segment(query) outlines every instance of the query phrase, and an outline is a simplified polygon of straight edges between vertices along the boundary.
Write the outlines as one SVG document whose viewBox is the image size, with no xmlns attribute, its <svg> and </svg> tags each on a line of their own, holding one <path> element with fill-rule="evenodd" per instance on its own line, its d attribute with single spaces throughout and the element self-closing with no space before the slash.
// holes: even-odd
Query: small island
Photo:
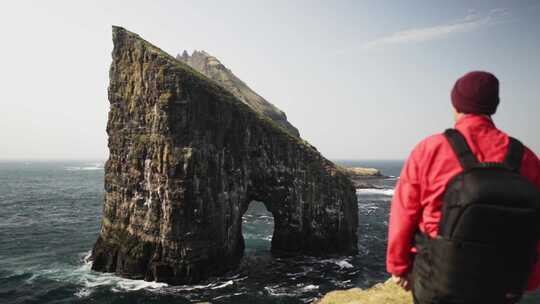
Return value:
<svg viewBox="0 0 540 304">
<path fill-rule="evenodd" d="M 353 183 L 355 188 L 359 189 L 364 188 L 378 188 L 372 184 L 372 181 L 387 178 L 387 176 L 382 175 L 380 171 L 374 168 L 356 167 L 345 167 L 341 166 L 342 171 L 348 176 Z"/>
</svg>

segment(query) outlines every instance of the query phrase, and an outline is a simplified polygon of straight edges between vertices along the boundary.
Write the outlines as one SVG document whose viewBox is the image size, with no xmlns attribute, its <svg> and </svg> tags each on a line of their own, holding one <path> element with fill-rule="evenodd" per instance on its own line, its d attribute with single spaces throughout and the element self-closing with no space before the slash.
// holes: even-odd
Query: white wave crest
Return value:
<svg viewBox="0 0 540 304">
<path fill-rule="evenodd" d="M 310 284 L 312 285 L 307 285 L 303 287 L 300 289 L 302 292 L 306 292 L 320 289 L 318 285 L 314 285 Z"/>
<path fill-rule="evenodd" d="M 334 264 L 338 266 L 342 269 L 347 269 L 354 268 L 354 266 L 346 259 L 323 259 L 325 260 L 321 260 L 320 263 L 329 263 Z"/>
<path fill-rule="evenodd" d="M 210 288 L 213 289 L 220 289 L 225 287 L 230 286 L 234 284 L 233 280 L 228 280 L 230 281 L 225 282 L 222 284 L 212 287 Z"/>
<path fill-rule="evenodd" d="M 247 279 L 246 275 L 243 277 L 231 277 L 226 281 L 219 280 L 208 284 L 202 285 L 183 285 L 171 286 L 167 289 L 170 291 L 182 292 L 185 291 L 192 291 L 208 289 L 212 289 L 212 290 L 225 288 L 231 286 L 232 286 L 237 282 Z"/>
<path fill-rule="evenodd" d="M 217 300 L 227 298 L 233 297 L 241 295 L 247 294 L 247 292 L 236 292 L 238 293 L 227 294 L 219 296 L 213 298 L 213 300 Z M 205 302 L 200 302 L 203 303 L 207 303 Z"/>
<path fill-rule="evenodd" d="M 352 264 L 345 260 L 343 260 L 336 263 L 336 266 L 337 264 L 340 268 L 344 269 L 343 268 L 349 269 L 355 267 Z"/>
<path fill-rule="evenodd" d="M 98 170 L 102 170 L 105 168 L 98 166 L 87 166 L 85 167 L 66 167 L 65 170 L 68 171 L 91 171 Z"/>
<path fill-rule="evenodd" d="M 90 260 L 90 252 L 86 252 L 81 266 L 75 266 L 62 264 L 56 265 L 49 265 L 44 269 L 31 270 L 34 274 L 28 279 L 29 283 L 39 278 L 45 278 L 51 280 L 62 282 L 67 282 L 81 286 L 77 290 L 74 295 L 79 298 L 87 297 L 93 293 L 98 287 L 109 287 L 113 292 L 128 291 L 132 291 L 144 289 L 151 290 L 157 290 L 169 285 L 165 283 L 153 282 L 123 278 L 111 273 L 100 273 L 91 270 L 92 264 Z"/>
<path fill-rule="evenodd" d="M 393 196 L 395 191 L 394 189 L 378 189 L 371 188 L 367 189 L 356 189 L 356 193 L 362 195 L 378 195 L 389 196 Z"/>
<path fill-rule="evenodd" d="M 279 284 L 277 285 L 264 287 L 265 291 L 271 296 L 278 297 L 291 297 L 296 295 L 296 292 L 293 292 L 288 289 L 289 288 L 284 287 L 280 287 Z"/>
<path fill-rule="evenodd" d="M 78 289 L 77 291 L 74 295 L 78 298 L 82 298 L 90 296 L 92 294 L 92 290 L 87 288 L 80 288 L 82 289 Z"/>
<path fill-rule="evenodd" d="M 282 286 L 282 284 L 272 285 L 274 286 L 268 286 L 264 287 L 265 291 L 271 296 L 278 297 L 292 297 L 301 295 L 305 293 L 309 293 L 315 291 L 319 289 L 319 285 L 315 285 L 311 284 L 307 285 L 301 283 L 291 286 Z"/>
</svg>

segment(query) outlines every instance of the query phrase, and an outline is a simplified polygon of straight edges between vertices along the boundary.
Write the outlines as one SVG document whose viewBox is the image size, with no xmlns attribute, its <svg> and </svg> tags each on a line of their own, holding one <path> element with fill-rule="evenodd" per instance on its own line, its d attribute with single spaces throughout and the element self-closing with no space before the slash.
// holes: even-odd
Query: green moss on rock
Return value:
<svg viewBox="0 0 540 304">
<path fill-rule="evenodd" d="M 327 294 L 322 298 L 313 304 L 413 304 L 412 296 L 410 292 L 406 292 L 390 280 L 386 282 L 376 285 L 371 288 L 364 290 L 356 288 L 340 291 L 334 291 Z"/>
</svg>

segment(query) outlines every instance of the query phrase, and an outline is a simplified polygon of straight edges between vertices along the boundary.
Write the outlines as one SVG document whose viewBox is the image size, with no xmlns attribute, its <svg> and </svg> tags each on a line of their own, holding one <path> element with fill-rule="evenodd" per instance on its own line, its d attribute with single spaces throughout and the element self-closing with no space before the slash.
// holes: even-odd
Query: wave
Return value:
<svg viewBox="0 0 540 304">
<path fill-rule="evenodd" d="M 320 263 L 331 263 L 336 265 L 340 267 L 340 269 L 347 269 L 354 268 L 354 266 L 346 259 L 323 259 L 325 260 L 321 260 Z"/>
<path fill-rule="evenodd" d="M 80 275 L 85 287 L 92 288 L 107 285 L 111 285 L 113 291 L 134 291 L 144 289 L 157 289 L 168 286 L 169 284 L 152 281 L 138 280 L 123 278 L 111 273 L 99 273 L 91 270 L 92 262 L 90 259 L 91 253 L 89 251 L 83 259 L 84 264 L 80 267 L 79 267 L 75 273 Z"/>
<path fill-rule="evenodd" d="M 219 296 L 212 298 L 214 301 L 222 299 L 229 298 L 233 297 L 247 294 L 247 292 L 236 292 L 238 293 L 227 294 Z M 203 303 L 208 303 L 206 302 L 200 302 Z"/>
<path fill-rule="evenodd" d="M 305 285 L 301 283 L 291 286 L 284 286 L 280 283 L 272 286 L 265 286 L 264 289 L 268 295 L 275 297 L 292 297 L 299 296 L 305 293 L 313 292 L 314 291 L 319 290 L 319 285 L 315 285 L 311 284 Z"/>
<path fill-rule="evenodd" d="M 80 264 L 76 265 L 62 264 L 53 264 L 41 269 L 26 269 L 27 283 L 34 285 L 43 280 L 51 280 L 76 285 L 76 289 L 72 291 L 74 297 L 81 299 L 89 299 L 104 289 L 114 292 L 128 292 L 142 290 L 163 295 L 168 294 L 184 296 L 190 300 L 205 301 L 212 298 L 212 301 L 223 300 L 252 293 L 238 282 L 249 279 L 245 273 L 239 273 L 229 276 L 217 278 L 199 285 L 179 285 L 173 286 L 163 283 L 129 279 L 120 277 L 112 273 L 103 273 L 92 271 L 92 262 L 90 258 L 90 252 L 80 253 Z M 287 273 L 287 277 L 295 284 L 281 282 L 277 284 L 264 286 L 260 292 L 272 297 L 299 297 L 302 302 L 307 303 L 312 302 L 315 293 L 319 293 L 319 286 L 310 282 L 300 282 L 296 280 L 305 276 L 313 271 L 313 267 L 305 265 L 306 261 L 303 257 L 301 261 L 303 271 L 296 273 Z M 340 271 L 349 270 L 354 267 L 351 263 L 351 257 L 347 258 L 339 258 L 319 260 L 314 258 L 307 260 L 308 264 L 315 263 L 333 264 L 332 268 Z"/>
<path fill-rule="evenodd" d="M 304 271 L 291 273 L 286 273 L 286 276 L 290 278 L 296 279 L 305 277 L 307 275 L 311 272 L 313 271 L 313 267 L 304 267 Z"/>
<path fill-rule="evenodd" d="M 234 281 L 232 280 L 228 280 L 230 281 L 225 282 L 222 284 L 212 287 L 210 288 L 213 289 L 219 289 L 229 286 L 234 285 Z"/>
<path fill-rule="evenodd" d="M 282 297 L 286 296 L 291 297 L 295 296 L 297 294 L 294 292 L 287 292 L 289 291 L 288 289 L 283 287 L 279 287 L 279 285 L 275 286 L 268 286 L 264 287 L 265 291 L 271 296 L 278 297 Z"/>
<path fill-rule="evenodd" d="M 358 205 L 359 210 L 364 214 L 368 215 L 368 216 L 373 214 L 375 212 L 380 209 L 380 204 L 377 202 L 371 202 L 367 201 L 369 202 L 359 202 Z"/>
<path fill-rule="evenodd" d="M 306 292 L 320 289 L 318 285 L 309 284 L 311 285 L 307 285 L 299 289 L 303 292 Z"/>
<path fill-rule="evenodd" d="M 209 290 L 213 290 L 222 289 L 230 286 L 234 286 L 236 283 L 247 279 L 247 276 L 239 277 L 241 276 L 237 275 L 236 276 L 220 279 L 210 283 L 202 285 L 203 284 L 197 285 L 183 285 L 171 286 L 167 288 L 167 292 L 175 292 L 194 291 Z"/>
<path fill-rule="evenodd" d="M 68 171 L 86 171 L 103 170 L 104 168 L 105 167 L 97 166 L 87 166 L 85 167 L 66 167 L 65 170 Z"/>
<path fill-rule="evenodd" d="M 81 266 L 73 268 L 74 267 L 48 269 L 39 271 L 28 280 L 34 280 L 42 276 L 46 278 L 61 281 L 67 281 L 80 286 L 77 290 L 74 295 L 79 298 L 84 298 L 89 296 L 99 288 L 109 288 L 114 292 L 125 292 L 141 290 L 143 289 L 149 291 L 161 293 L 166 293 L 189 292 L 194 291 L 227 289 L 234 287 L 236 283 L 247 279 L 247 276 L 242 276 L 238 275 L 219 279 L 207 284 L 195 285 L 181 285 L 171 286 L 165 283 L 131 279 L 119 277 L 113 273 L 100 273 L 91 270 L 92 262 L 90 259 L 91 252 L 87 252 L 82 260 L 83 262 Z M 240 294 L 232 294 L 227 296 L 235 296 Z"/>
<path fill-rule="evenodd" d="M 362 195 L 378 195 L 389 196 L 393 196 L 395 191 L 394 189 L 383 189 L 370 188 L 366 189 L 356 189 L 356 193 Z"/>
<path fill-rule="evenodd" d="M 111 291 L 116 292 L 131 291 L 135 291 L 143 289 L 154 290 L 169 286 L 165 283 L 153 282 L 123 278 L 111 273 L 102 273 L 96 272 L 91 269 L 93 262 L 89 260 L 91 252 L 86 252 L 82 261 L 82 265 L 78 266 L 64 265 L 50 265 L 54 267 L 44 269 L 32 270 L 32 276 L 26 280 L 26 283 L 31 284 L 35 281 L 41 279 L 46 279 L 61 282 L 68 282 L 82 287 L 77 289 L 74 295 L 79 298 L 88 297 L 98 288 L 103 287 L 110 287 Z"/>
</svg>

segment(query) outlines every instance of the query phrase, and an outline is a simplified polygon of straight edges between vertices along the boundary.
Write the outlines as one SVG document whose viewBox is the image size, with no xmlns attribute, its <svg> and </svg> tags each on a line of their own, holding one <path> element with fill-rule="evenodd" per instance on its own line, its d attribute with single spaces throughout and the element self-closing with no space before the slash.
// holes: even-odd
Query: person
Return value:
<svg viewBox="0 0 540 304">
<path fill-rule="evenodd" d="M 418 234 L 424 234 L 430 239 L 437 239 L 445 192 L 452 178 L 464 171 L 454 148 L 445 134 L 441 133 L 426 138 L 414 148 L 403 168 L 392 200 L 389 223 L 387 257 L 387 271 L 392 275 L 393 281 L 406 290 L 412 289 L 414 303 L 447 303 L 420 299 L 415 284 L 416 268 L 426 267 L 413 262 L 422 249 L 420 245 L 415 245 L 415 239 Z M 451 99 L 454 110 L 455 122 L 454 128 L 463 136 L 470 150 L 479 163 L 501 163 L 505 160 L 511 140 L 507 134 L 496 127 L 491 117 L 496 111 L 499 104 L 499 81 L 493 74 L 482 71 L 474 71 L 466 74 L 457 80 L 451 92 Z M 540 188 L 540 159 L 528 148 L 524 146 L 518 172 L 535 186 L 537 192 Z M 525 290 L 532 291 L 540 286 L 540 259 L 537 259 L 532 265 Z M 506 299 L 501 299 L 501 303 L 516 303 L 522 295 L 506 293 Z M 534 250 L 540 251 L 540 243 L 533 243 Z M 507 274 L 499 273 L 499 280 Z M 492 265 L 494 271 L 501 265 Z M 451 267 L 458 267 L 461 265 L 451 265 Z M 458 301 L 450 303 L 463 303 Z"/>
</svg>

